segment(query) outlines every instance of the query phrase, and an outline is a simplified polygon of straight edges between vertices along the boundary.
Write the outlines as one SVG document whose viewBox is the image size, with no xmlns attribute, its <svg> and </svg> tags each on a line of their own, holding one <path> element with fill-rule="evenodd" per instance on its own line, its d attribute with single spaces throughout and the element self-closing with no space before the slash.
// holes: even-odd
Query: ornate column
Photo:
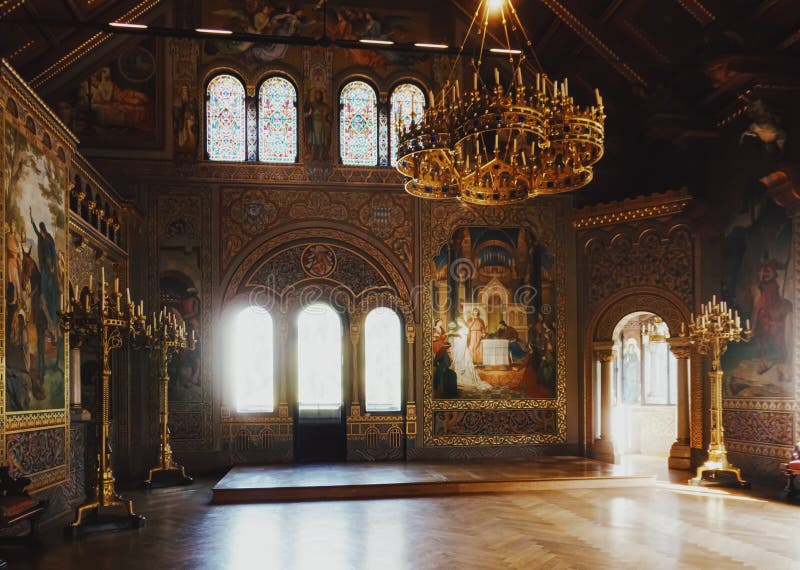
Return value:
<svg viewBox="0 0 800 570">
<path fill-rule="evenodd" d="M 360 408 L 362 380 L 361 372 L 359 364 L 359 355 L 360 325 L 353 322 L 350 326 L 350 332 L 352 373 L 351 406 L 350 415 L 355 416 L 360 415 Z"/>
<path fill-rule="evenodd" d="M 686 337 L 674 337 L 669 339 L 670 348 L 677 361 L 677 434 L 676 440 L 672 445 L 668 461 L 669 469 L 689 470 L 691 466 L 690 421 L 690 393 L 689 389 L 691 344 Z"/>
<path fill-rule="evenodd" d="M 81 390 L 81 367 L 80 346 L 71 346 L 70 351 L 70 407 L 73 412 L 79 413 L 82 411 Z"/>
<path fill-rule="evenodd" d="M 593 447 L 593 458 L 614 464 L 616 458 L 612 436 L 611 421 L 611 403 L 612 363 L 616 356 L 613 342 L 599 342 L 594 344 L 594 351 L 595 359 L 601 363 L 600 384 L 600 437 L 595 439 Z"/>
</svg>

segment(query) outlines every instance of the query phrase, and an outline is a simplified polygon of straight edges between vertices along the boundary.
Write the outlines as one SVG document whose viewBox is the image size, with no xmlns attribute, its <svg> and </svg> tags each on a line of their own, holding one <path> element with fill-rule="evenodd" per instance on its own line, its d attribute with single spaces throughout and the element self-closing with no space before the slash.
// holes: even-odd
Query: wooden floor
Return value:
<svg viewBox="0 0 800 570">
<path fill-rule="evenodd" d="M 662 481 L 650 487 L 557 490 L 517 494 L 488 494 L 426 498 L 227 505 L 210 505 L 212 480 L 199 480 L 194 486 L 132 493 L 137 509 L 148 517 L 147 525 L 139 530 L 88 536 L 75 543 L 65 542 L 57 528 L 45 534 L 45 546 L 34 554 L 4 553 L 12 570 L 51 569 L 55 570 L 153 568 L 157 570 L 194 569 L 210 570 L 285 569 L 485 569 L 516 568 L 581 569 L 739 568 L 780 569 L 794 567 L 800 558 L 800 541 L 796 540 L 800 506 L 774 500 L 780 489 L 744 491 L 693 488 Z"/>
<path fill-rule="evenodd" d="M 627 486 L 647 486 L 655 483 L 655 477 L 629 467 L 624 467 L 579 457 L 544 457 L 527 460 L 507 461 L 491 460 L 456 462 L 363 463 L 271 466 L 238 466 L 231 469 L 213 488 L 213 504 L 242 502 L 408 497 L 495 492 L 524 492 L 570 488 L 593 488 Z"/>
</svg>

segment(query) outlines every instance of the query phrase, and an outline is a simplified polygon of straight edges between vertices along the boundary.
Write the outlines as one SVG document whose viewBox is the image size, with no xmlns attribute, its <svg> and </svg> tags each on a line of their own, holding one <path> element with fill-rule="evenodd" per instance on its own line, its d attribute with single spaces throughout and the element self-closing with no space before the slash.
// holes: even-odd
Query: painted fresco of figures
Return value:
<svg viewBox="0 0 800 570">
<path fill-rule="evenodd" d="M 331 129 L 332 115 L 330 106 L 325 101 L 322 89 L 314 89 L 312 94 L 304 108 L 304 115 L 307 149 L 306 158 L 315 161 L 324 161 L 330 156 Z"/>
<path fill-rule="evenodd" d="M 176 316 L 178 321 L 186 324 L 188 336 L 195 330 L 195 335 L 199 338 L 201 334 L 201 326 L 202 304 L 199 293 L 192 280 L 184 274 L 176 272 L 169 272 L 161 276 L 161 297 L 168 310 Z M 203 348 L 199 346 L 195 351 L 183 351 L 171 360 L 169 368 L 170 384 L 170 397 L 178 401 L 199 401 L 201 396 L 201 367 L 200 352 Z"/>
<path fill-rule="evenodd" d="M 60 326 L 58 312 L 64 285 L 66 238 L 65 207 L 66 171 L 58 166 L 53 157 L 28 140 L 27 135 L 11 122 L 5 122 L 6 141 L 5 158 L 9 169 L 6 179 L 6 218 L 5 223 L 6 261 L 6 399 L 8 411 L 40 410 L 63 408 L 65 404 L 65 370 L 64 335 Z"/>
<path fill-rule="evenodd" d="M 71 91 L 62 93 L 54 101 L 54 108 L 66 125 L 81 138 L 81 142 L 88 146 L 102 146 L 111 143 L 130 148 L 157 148 L 163 141 L 160 134 L 159 100 L 158 67 L 156 61 L 155 40 L 149 39 L 137 45 L 132 45 L 120 51 L 114 59 L 105 62 L 86 77 Z"/>
<path fill-rule="evenodd" d="M 528 230 L 513 228 L 489 228 L 467 227 L 456 230 L 432 261 L 435 277 L 433 295 L 436 318 L 432 331 L 432 344 L 434 355 L 434 395 L 439 398 L 479 399 L 492 398 L 551 398 L 556 396 L 557 383 L 555 322 L 554 318 L 555 290 L 551 268 L 554 260 Z"/>
<path fill-rule="evenodd" d="M 740 397 L 789 397 L 795 392 L 791 372 L 793 307 L 789 298 L 794 271 L 791 256 L 792 228 L 791 220 L 784 209 L 775 204 L 763 191 L 753 190 L 743 204 L 741 215 L 735 217 L 726 234 L 724 245 L 723 274 L 723 297 L 746 318 L 750 318 L 753 336 L 750 342 L 730 345 L 723 357 L 724 391 L 727 396 Z"/>
<path fill-rule="evenodd" d="M 176 99 L 173 105 L 173 131 L 175 150 L 177 155 L 191 158 L 195 156 L 197 151 L 199 114 L 196 97 L 191 92 L 190 87 L 187 83 L 183 83 L 178 87 Z"/>
</svg>

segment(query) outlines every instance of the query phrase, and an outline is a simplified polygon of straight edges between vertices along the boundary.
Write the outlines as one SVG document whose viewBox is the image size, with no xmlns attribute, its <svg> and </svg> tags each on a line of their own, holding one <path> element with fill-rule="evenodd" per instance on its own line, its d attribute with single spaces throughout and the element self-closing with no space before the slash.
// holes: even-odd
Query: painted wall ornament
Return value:
<svg viewBox="0 0 800 570">
<path fill-rule="evenodd" d="M 336 257 L 332 249 L 325 245 L 321 244 L 315 244 L 307 247 L 303 252 L 301 256 L 301 263 L 304 271 L 311 276 L 320 278 L 327 276 L 332 273 L 336 265 Z"/>
</svg>

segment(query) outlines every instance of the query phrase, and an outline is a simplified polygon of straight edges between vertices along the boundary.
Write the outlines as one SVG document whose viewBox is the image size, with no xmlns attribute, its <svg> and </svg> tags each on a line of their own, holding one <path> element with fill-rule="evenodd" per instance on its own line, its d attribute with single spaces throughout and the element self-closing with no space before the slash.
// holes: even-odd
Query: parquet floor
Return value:
<svg viewBox="0 0 800 570">
<path fill-rule="evenodd" d="M 742 568 L 777 569 L 789 568 L 800 558 L 800 542 L 797 538 L 800 506 L 758 497 L 754 493 L 698 489 L 662 482 L 650 487 L 558 490 L 516 494 L 494 494 L 423 498 L 210 506 L 212 480 L 189 487 L 132 493 L 139 511 L 148 516 L 147 526 L 140 530 L 89 536 L 75 543 L 65 542 L 56 528 L 45 536 L 45 547 L 34 555 L 6 554 L 12 570 L 175 569 L 429 569 L 521 568 L 580 569 Z"/>
</svg>

